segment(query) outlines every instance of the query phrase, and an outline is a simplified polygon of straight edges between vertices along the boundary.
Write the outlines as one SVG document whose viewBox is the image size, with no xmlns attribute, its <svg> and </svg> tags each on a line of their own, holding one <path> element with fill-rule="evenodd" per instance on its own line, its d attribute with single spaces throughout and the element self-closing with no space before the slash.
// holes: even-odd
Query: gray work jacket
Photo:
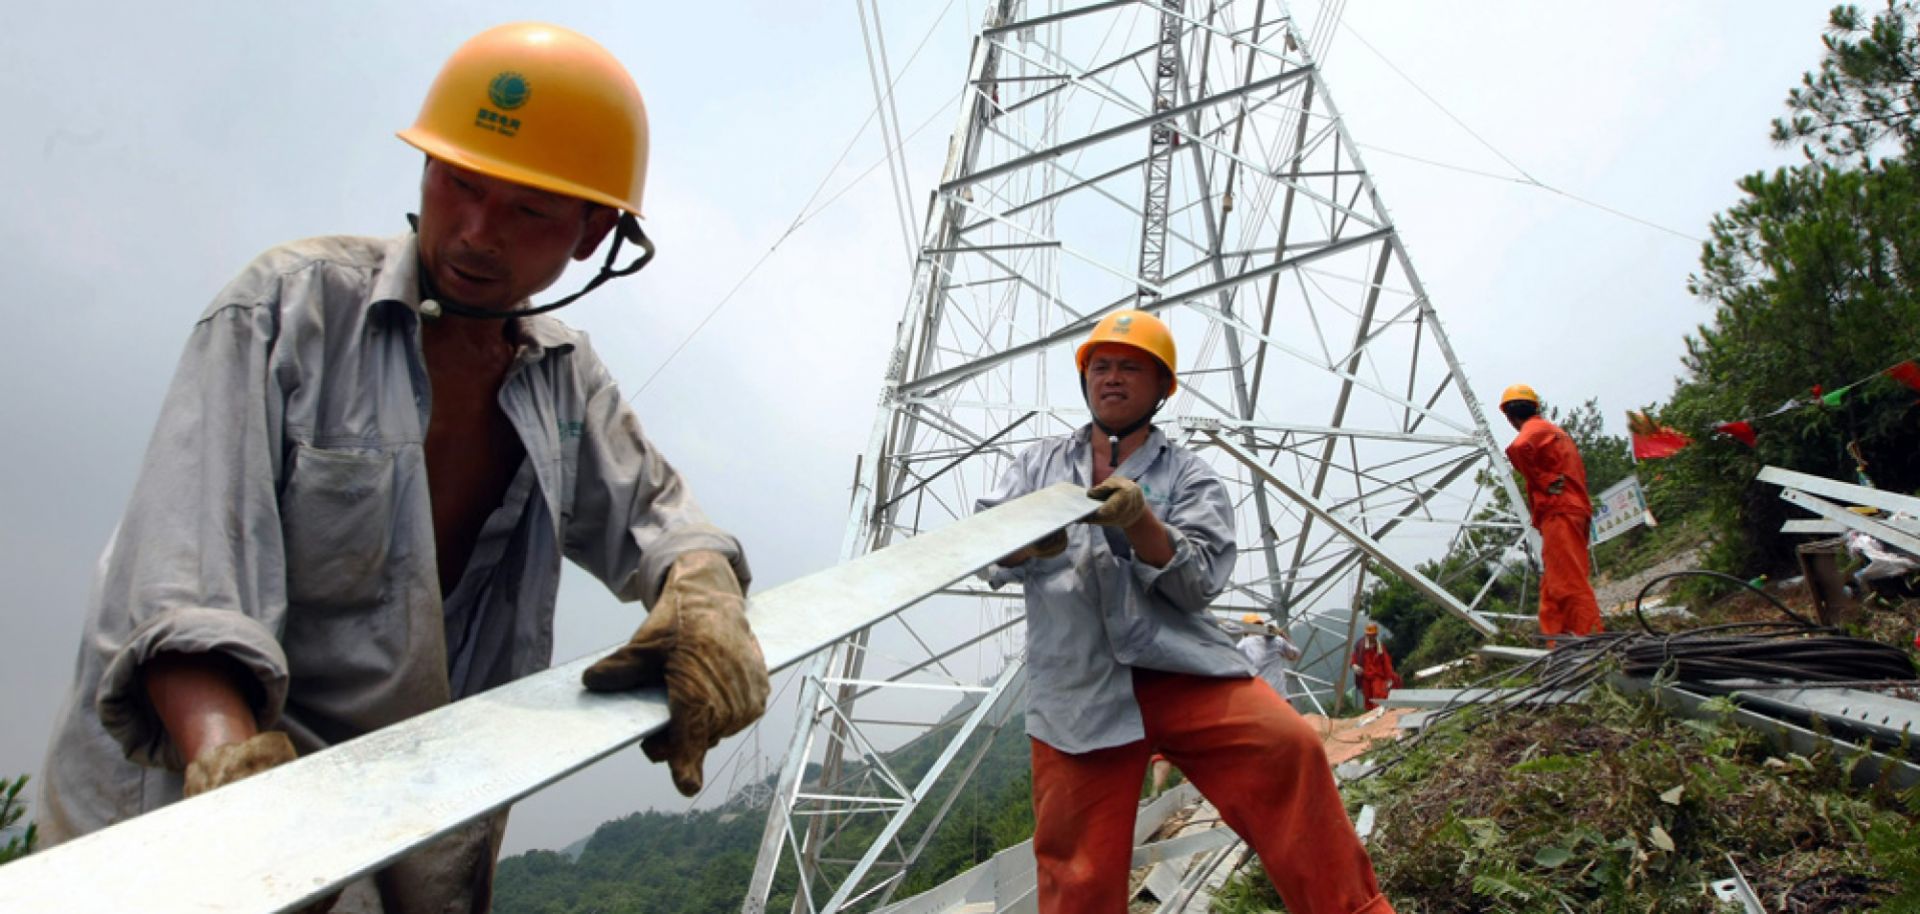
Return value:
<svg viewBox="0 0 1920 914">
<path fill-rule="evenodd" d="M 750 578 L 736 540 L 707 522 L 674 469 L 654 449 L 585 336 L 546 316 L 518 318 L 519 351 L 498 396 L 527 454 L 500 508 L 488 519 L 461 582 L 442 601 L 423 448 L 432 395 L 421 351 L 416 240 L 410 234 L 388 239 L 327 237 L 287 244 L 257 258 L 222 292 L 195 325 L 164 404 L 129 505 L 98 566 L 73 685 L 55 731 L 37 815 L 48 841 L 59 842 L 179 799 L 181 760 L 144 695 L 141 666 L 160 652 L 219 652 L 253 677 L 254 714 L 262 727 L 286 730 L 303 755 L 544 668 L 551 662 L 553 609 L 564 555 L 602 580 L 620 599 L 651 604 L 674 557 L 694 549 L 728 554 L 743 584 Z"/>
<path fill-rule="evenodd" d="M 1228 584 L 1236 555 L 1232 508 L 1224 485 L 1206 464 L 1153 427 L 1145 443 L 1115 470 L 1139 484 L 1150 508 L 1170 533 L 1175 554 L 1164 568 L 1137 560 L 1120 531 L 1084 524 L 1068 526 L 1068 549 L 1061 555 L 1008 567 L 993 565 L 984 573 L 992 587 L 1020 581 L 1024 591 L 1028 672 L 1027 733 L 1057 749 L 1076 754 L 1144 739 L 1144 727 L 1132 687 L 1132 667 L 1219 677 L 1249 677 L 1255 671 L 1205 609 Z M 1058 482 L 1091 484 L 1090 424 L 1069 435 L 1042 441 L 1019 455 L 990 494 L 976 501 L 980 511 Z"/>
</svg>

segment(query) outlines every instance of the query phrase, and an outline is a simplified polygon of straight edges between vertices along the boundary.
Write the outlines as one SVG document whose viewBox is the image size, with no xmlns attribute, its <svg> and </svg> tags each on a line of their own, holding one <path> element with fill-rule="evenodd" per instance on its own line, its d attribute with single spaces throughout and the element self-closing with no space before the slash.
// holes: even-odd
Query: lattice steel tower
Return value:
<svg viewBox="0 0 1920 914">
<path fill-rule="evenodd" d="M 1276 0 L 1194 3 L 1175 0 L 994 1 L 974 42 L 959 121 L 925 221 L 924 242 L 858 479 L 842 553 L 849 558 L 968 514 L 1020 447 L 1088 422 L 1071 352 L 1102 314 L 1123 306 L 1151 309 L 1170 323 L 1181 350 L 1180 391 L 1157 420 L 1170 436 L 1200 450 L 1234 491 L 1241 551 L 1232 586 L 1211 609 L 1225 617 L 1255 611 L 1289 624 L 1308 657 L 1344 671 L 1354 601 L 1370 572 L 1397 573 L 1485 633 L 1492 627 L 1414 569 L 1469 533 L 1491 553 L 1521 540 L 1525 518 L 1493 510 L 1482 477 L 1507 487 L 1511 505 L 1523 504 L 1389 216 L 1288 11 Z M 1022 605 L 1017 595 L 967 581 L 818 657 L 805 675 L 801 721 L 778 782 L 746 910 L 763 911 L 778 872 L 799 872 L 796 913 L 873 907 L 895 896 L 916 857 L 951 810 L 999 724 L 1022 725 Z M 1337 683 L 1308 673 L 1305 702 L 1324 702 Z"/>
</svg>

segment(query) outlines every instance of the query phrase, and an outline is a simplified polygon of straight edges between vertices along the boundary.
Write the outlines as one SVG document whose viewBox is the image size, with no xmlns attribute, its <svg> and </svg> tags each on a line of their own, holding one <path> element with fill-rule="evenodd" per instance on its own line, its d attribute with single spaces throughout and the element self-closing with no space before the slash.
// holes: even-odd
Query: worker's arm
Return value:
<svg viewBox="0 0 1920 914">
<path fill-rule="evenodd" d="M 571 359 L 587 398 L 576 456 L 576 477 L 563 540 L 565 556 L 602 581 L 618 598 L 654 606 L 678 558 L 692 552 L 714 552 L 725 558 L 732 574 L 744 592 L 751 583 L 751 573 L 738 540 L 708 520 L 681 476 L 642 433 L 638 420 L 610 374 L 589 348 L 577 345 Z"/>
<path fill-rule="evenodd" d="M 1231 504 L 1223 484 L 1203 462 L 1185 459 L 1162 501 L 1142 505 L 1138 515 L 1115 518 L 1134 553 L 1131 570 L 1136 580 L 1172 605 L 1187 612 L 1200 613 L 1226 588 L 1236 555 Z M 1144 498 L 1144 494 L 1134 483 L 1116 475 L 1103 482 L 1100 488 L 1130 487 L 1130 495 L 1111 494 L 1107 498 Z M 1107 512 L 1105 506 L 1090 522 Z"/>
<path fill-rule="evenodd" d="M 287 399 L 270 359 L 281 324 L 277 310 L 261 298 L 283 278 L 285 264 L 256 264 L 210 308 L 191 332 L 166 395 L 139 476 L 102 565 L 85 634 L 86 643 L 105 647 L 100 680 L 90 700 L 102 727 L 130 760 L 141 765 L 179 769 L 194 761 L 189 749 L 173 743 L 174 729 L 161 719 L 147 680 L 148 668 L 168 655 L 219 656 L 229 665 L 254 725 L 273 727 L 285 702 L 288 664 L 277 637 L 285 628 L 289 586 L 296 581 L 362 586 L 361 575 L 320 575 L 288 558 L 296 546 L 309 544 L 282 501 L 337 509 L 346 490 L 333 466 L 284 439 L 279 414 Z M 325 528 L 359 546 L 358 529 Z M 302 502 L 299 494 L 322 486 L 329 490 L 316 501 Z M 158 691 L 172 696 L 162 671 Z M 291 480 L 282 471 L 299 464 Z"/>
<path fill-rule="evenodd" d="M 1138 521 L 1124 528 L 1124 533 L 1137 559 L 1157 568 L 1165 568 L 1173 559 L 1175 551 L 1171 538 L 1166 528 L 1149 508 Z"/>
<path fill-rule="evenodd" d="M 1528 421 L 1506 451 L 1510 463 L 1521 476 L 1526 486 L 1529 511 L 1538 511 L 1541 500 L 1552 494 L 1556 494 L 1565 486 L 1560 472 L 1552 464 L 1551 453 L 1552 437 L 1548 426 L 1543 422 Z"/>
<path fill-rule="evenodd" d="M 1045 454 L 1042 445 L 1022 451 L 1006 468 L 991 491 L 975 500 L 974 511 L 984 511 L 1029 494 L 1040 487 Z M 1061 554 L 1067 546 L 1067 534 L 1063 529 L 1002 557 L 978 572 L 995 590 L 1008 583 L 1024 581 L 1029 570 L 1026 566 L 1032 560 Z"/>
<path fill-rule="evenodd" d="M 184 761 L 188 762 L 219 746 L 247 741 L 257 733 L 257 724 L 242 685 L 252 678 L 233 661 L 219 654 L 163 653 L 152 658 L 142 669 L 142 683 L 156 715 Z"/>
<path fill-rule="evenodd" d="M 259 730 L 252 708 L 257 702 L 245 693 L 257 689 L 249 672 L 235 660 L 219 654 L 162 653 L 153 657 L 140 669 L 141 682 L 155 715 L 184 762 L 183 795 L 190 798 L 294 760 L 296 752 L 286 733 Z"/>
</svg>

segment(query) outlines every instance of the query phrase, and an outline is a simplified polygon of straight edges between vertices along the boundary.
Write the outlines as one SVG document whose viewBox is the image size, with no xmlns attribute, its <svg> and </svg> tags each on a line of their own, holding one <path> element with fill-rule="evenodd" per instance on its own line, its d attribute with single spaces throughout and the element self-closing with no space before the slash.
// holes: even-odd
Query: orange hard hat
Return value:
<svg viewBox="0 0 1920 914">
<path fill-rule="evenodd" d="M 1175 345 L 1171 332 L 1163 322 L 1149 312 L 1136 310 L 1121 310 L 1109 314 L 1102 318 L 1076 352 L 1077 371 L 1084 376 L 1093 347 L 1105 343 L 1115 343 L 1134 347 L 1153 357 L 1167 370 L 1172 381 L 1166 393 L 1170 395 L 1177 390 L 1177 358 Z"/>
<path fill-rule="evenodd" d="M 640 216 L 648 161 L 649 133 L 643 100 L 629 73 L 604 47 L 577 32 L 544 23 L 524 22 L 495 27 L 467 41 L 449 58 L 430 88 L 414 124 L 397 136 L 432 157 L 484 175 L 612 207 Z"/>
<path fill-rule="evenodd" d="M 1365 634 L 1370 635 L 1377 635 L 1380 627 L 1375 623 L 1368 623 L 1365 627 Z"/>
<path fill-rule="evenodd" d="M 1243 624 L 1252 625 L 1258 624 L 1262 621 L 1262 617 L 1256 613 L 1248 613 L 1243 616 L 1241 620 Z"/>
<path fill-rule="evenodd" d="M 1532 403 L 1537 406 L 1540 402 L 1540 398 L 1530 386 L 1523 384 L 1515 384 L 1510 386 L 1503 392 L 1498 405 L 1503 406 L 1510 402 L 1522 401 Z"/>
</svg>

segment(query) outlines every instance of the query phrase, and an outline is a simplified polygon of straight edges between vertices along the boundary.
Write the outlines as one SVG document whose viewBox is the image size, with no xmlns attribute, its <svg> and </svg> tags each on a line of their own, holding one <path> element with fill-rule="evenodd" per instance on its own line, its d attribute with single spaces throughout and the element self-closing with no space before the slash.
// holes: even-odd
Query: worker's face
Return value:
<svg viewBox="0 0 1920 914">
<path fill-rule="evenodd" d="M 1139 349 L 1126 345 L 1103 342 L 1090 351 L 1086 371 L 1087 397 L 1095 417 L 1108 427 L 1120 428 L 1144 418 L 1164 396 L 1168 382 L 1158 361 Z"/>
<path fill-rule="evenodd" d="M 619 217 L 616 210 L 484 175 L 430 158 L 423 177 L 419 237 L 420 258 L 434 294 L 464 306 L 505 311 L 552 285 L 561 276 L 569 260 L 589 258 Z"/>
</svg>

